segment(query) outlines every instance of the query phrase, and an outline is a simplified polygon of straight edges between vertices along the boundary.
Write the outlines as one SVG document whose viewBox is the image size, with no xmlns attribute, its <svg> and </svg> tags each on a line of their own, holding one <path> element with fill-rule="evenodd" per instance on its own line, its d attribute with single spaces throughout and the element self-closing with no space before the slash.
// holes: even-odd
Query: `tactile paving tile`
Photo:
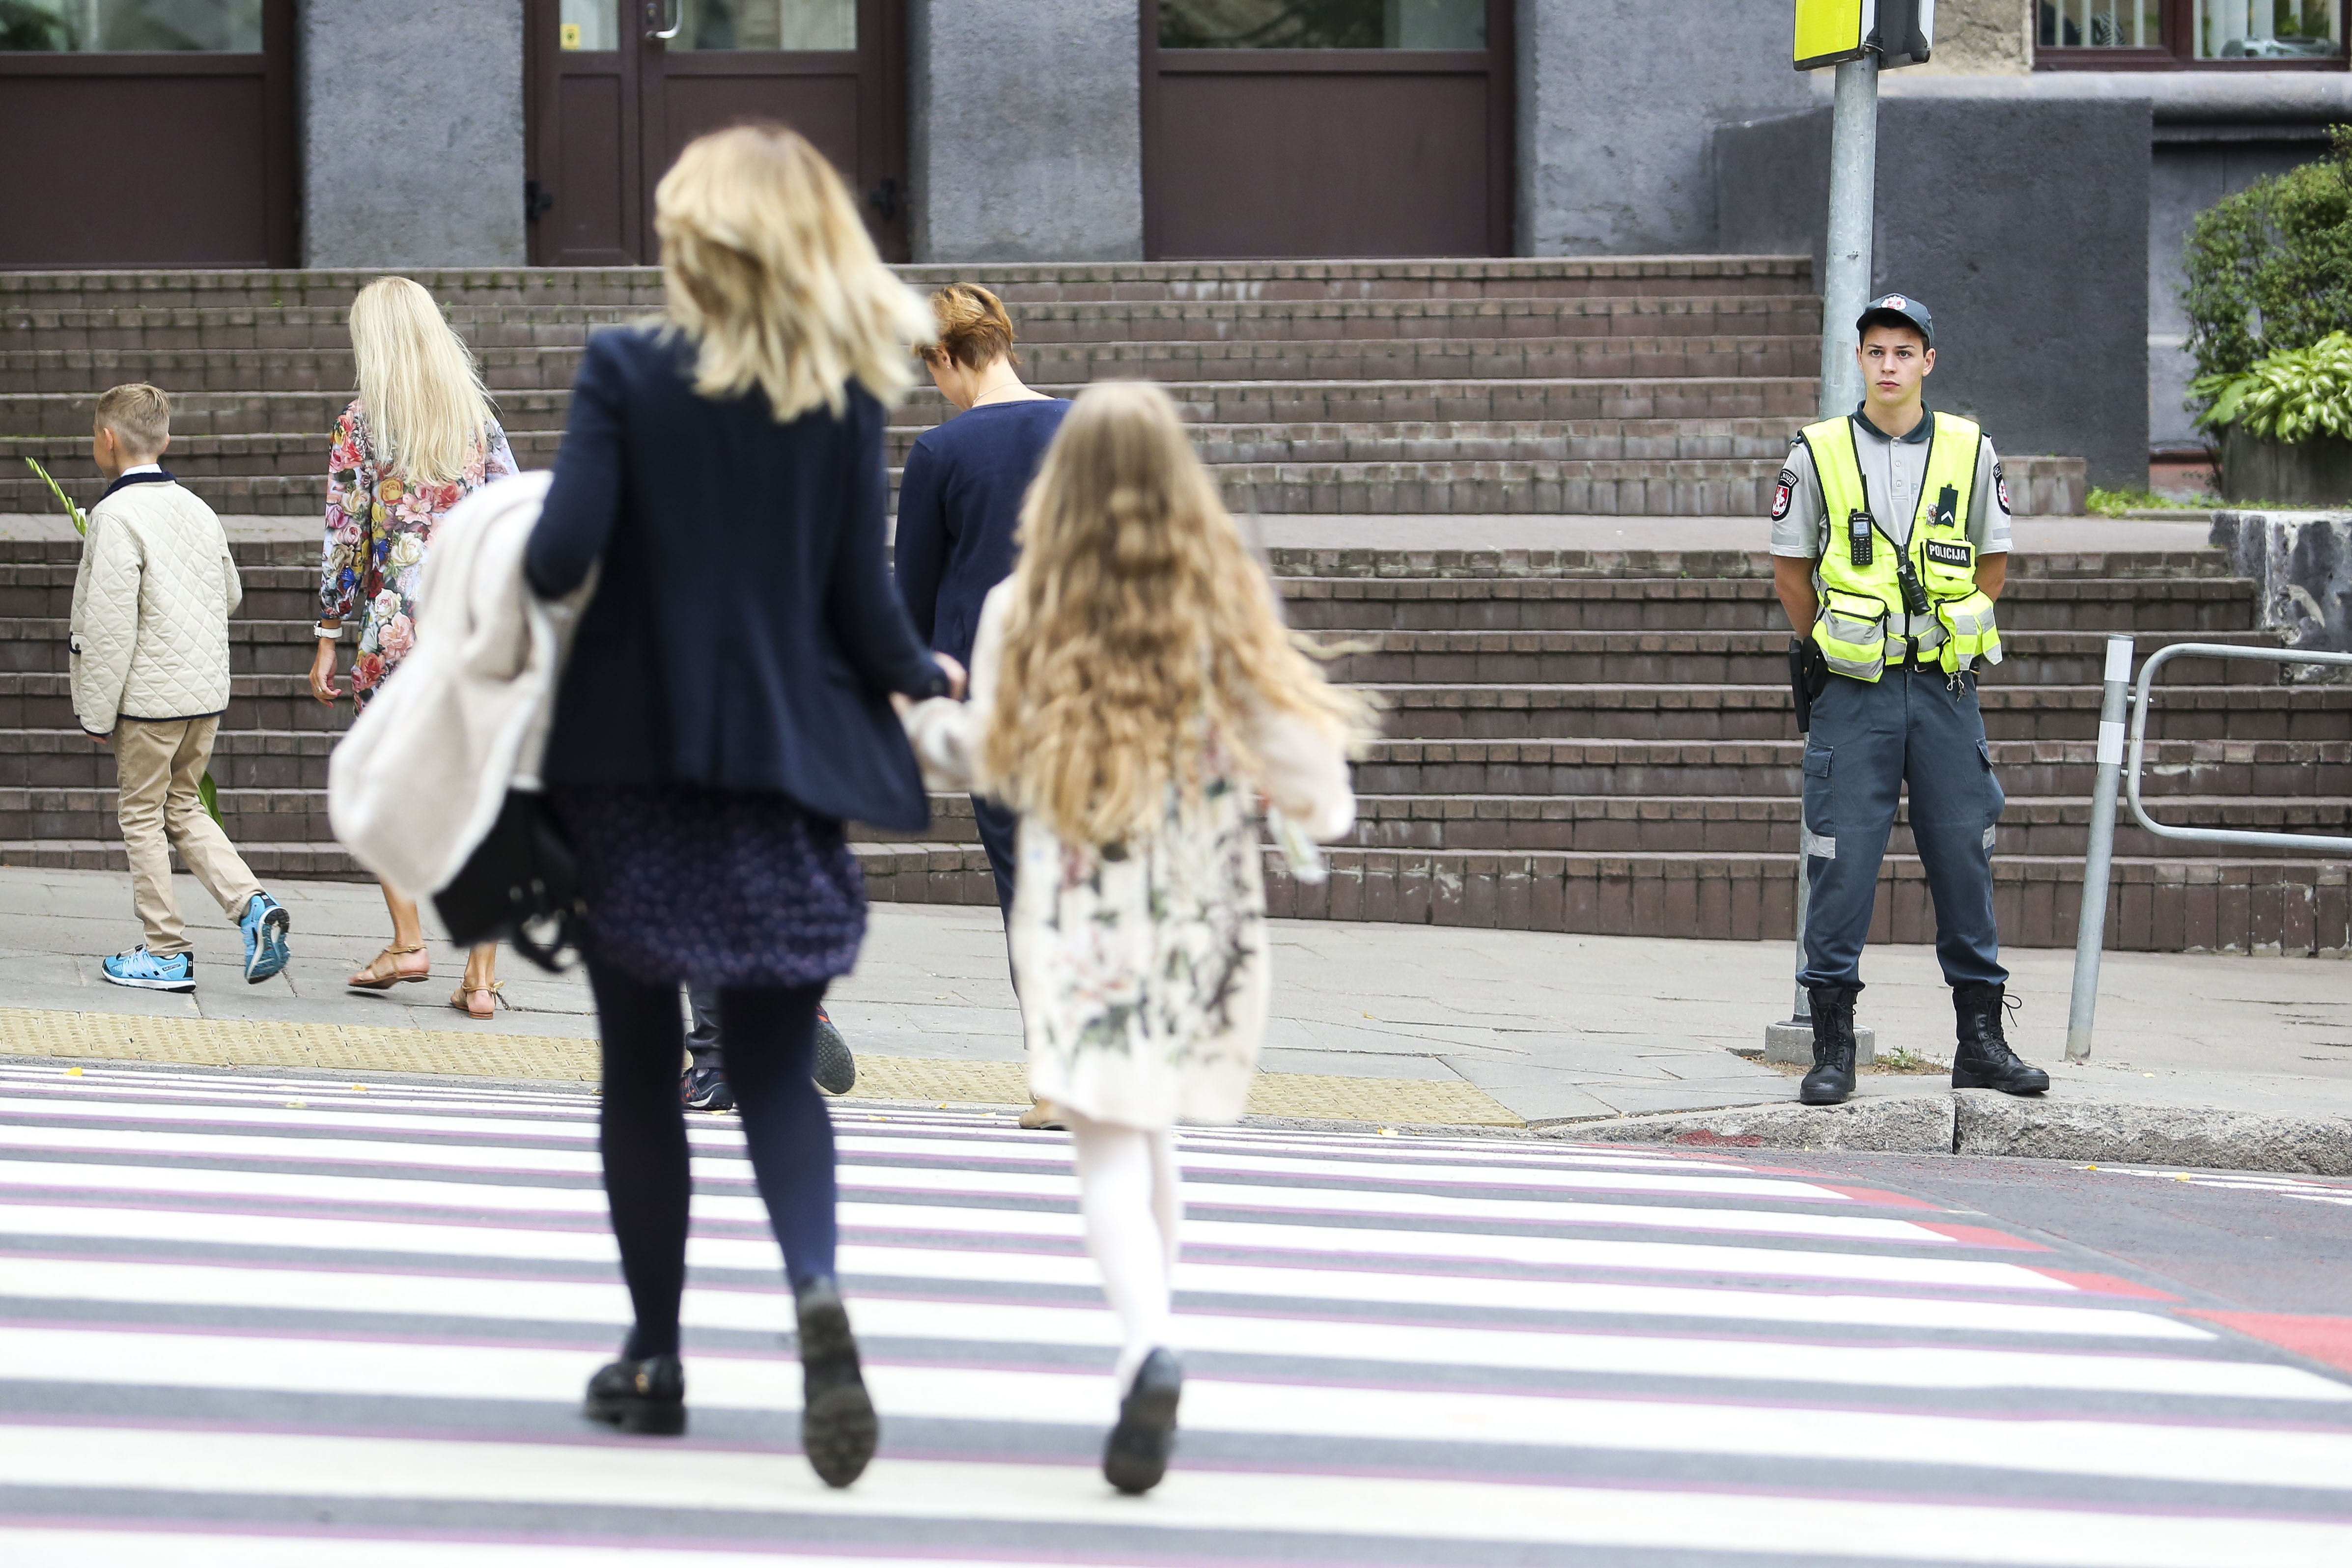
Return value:
<svg viewBox="0 0 2352 1568">
<path fill-rule="evenodd" d="M 383 1027 L 0 1008 L 0 1055 L 123 1060 L 216 1067 L 263 1067 L 348 1073 L 394 1073 L 593 1081 L 599 1077 L 598 1047 L 593 1039 Z M 1263 1072 L 1253 1082 L 1248 1110 L 1257 1115 L 1403 1124 L 1518 1126 L 1521 1119 L 1468 1083 Z M 852 1098 L 965 1104 L 1026 1105 L 1025 1067 L 1019 1063 L 951 1060 L 863 1054 Z"/>
</svg>

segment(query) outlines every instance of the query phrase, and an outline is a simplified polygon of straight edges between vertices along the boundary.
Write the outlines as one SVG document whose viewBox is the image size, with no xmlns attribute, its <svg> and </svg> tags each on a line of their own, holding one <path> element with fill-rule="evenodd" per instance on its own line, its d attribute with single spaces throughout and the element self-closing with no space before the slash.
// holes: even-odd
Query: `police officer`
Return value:
<svg viewBox="0 0 2352 1568">
<path fill-rule="evenodd" d="M 1812 712 L 1803 767 L 1803 846 L 1810 894 L 1801 981 L 1810 999 L 1815 1058 L 1799 1096 L 1804 1104 L 1841 1103 L 1854 1090 L 1854 1005 L 1880 868 L 1903 788 L 1909 787 L 1909 821 L 1937 915 L 1937 953 L 1953 994 L 1957 1030 L 1952 1084 L 2028 1095 L 2047 1089 L 2048 1075 L 2016 1058 L 2003 1035 L 2005 969 L 1999 963 L 1991 873 L 1995 826 L 2005 802 L 1987 750 L 1972 668 L 2001 658 L 1993 605 L 2004 584 L 2011 535 L 2007 492 L 1994 448 L 1974 422 L 1926 408 L 1922 384 L 1936 363 L 1931 312 L 1917 300 L 1894 293 L 1874 300 L 1857 321 L 1864 396 L 1853 414 L 1809 426 L 1793 442 L 1771 508 L 1776 593 L 1799 636 Z"/>
</svg>

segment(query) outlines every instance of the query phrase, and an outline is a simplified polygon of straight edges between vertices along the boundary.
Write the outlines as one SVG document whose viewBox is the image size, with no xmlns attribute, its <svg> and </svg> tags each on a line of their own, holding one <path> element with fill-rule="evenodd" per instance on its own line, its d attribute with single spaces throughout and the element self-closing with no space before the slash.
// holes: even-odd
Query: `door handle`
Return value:
<svg viewBox="0 0 2352 1568">
<path fill-rule="evenodd" d="M 536 179 L 527 179 L 525 184 L 526 221 L 535 221 L 554 205 L 554 195 Z"/>
<path fill-rule="evenodd" d="M 677 37 L 682 27 L 682 0 L 647 0 L 646 10 L 647 23 L 646 35 L 647 38 L 666 41 Z M 656 17 L 666 21 L 666 26 L 655 26 Z"/>
<path fill-rule="evenodd" d="M 877 209 L 882 221 L 887 223 L 895 220 L 899 214 L 901 202 L 901 190 L 896 178 L 887 177 L 866 195 L 868 203 Z"/>
</svg>

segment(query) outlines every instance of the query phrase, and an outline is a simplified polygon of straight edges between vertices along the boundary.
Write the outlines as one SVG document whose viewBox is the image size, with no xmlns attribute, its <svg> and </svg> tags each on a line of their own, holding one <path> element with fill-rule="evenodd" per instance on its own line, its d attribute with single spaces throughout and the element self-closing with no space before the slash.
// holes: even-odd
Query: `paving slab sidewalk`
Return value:
<svg viewBox="0 0 2352 1568">
<path fill-rule="evenodd" d="M 1460 1121 L 1517 1124 L 1563 1136 L 1759 1137 L 1765 1142 L 1884 1146 L 1887 1127 L 1909 1128 L 1903 1146 L 1949 1146 L 1953 1098 L 1942 1076 L 1866 1075 L 1857 1109 L 1881 1142 L 1855 1142 L 1853 1120 L 1759 1119 L 1757 1110 L 1734 1130 L 1706 1116 L 1738 1109 L 1790 1106 L 1794 1079 L 1741 1053 L 1759 1050 L 1764 1026 L 1790 1006 L 1791 952 L 1787 945 L 1283 921 L 1274 923 L 1275 1016 L 1263 1062 L 1270 1073 L 1295 1076 L 1288 1114 L 1359 1118 L 1367 1094 L 1419 1087 L 1464 1110 Z M 257 987 L 244 984 L 236 931 L 187 878 L 177 879 L 191 919 L 201 988 L 190 997 L 127 991 L 99 979 L 98 958 L 136 940 L 122 874 L 0 868 L 0 1010 L 227 1021 L 317 1030 L 413 1031 L 459 1050 L 468 1031 L 511 1043 L 516 1076 L 532 1076 L 526 1043 L 593 1037 L 594 1021 L 583 980 L 549 975 L 511 956 L 502 968 L 511 1009 L 477 1026 L 446 1005 L 460 963 L 446 943 L 436 944 L 435 980 L 386 996 L 347 992 L 341 979 L 384 941 L 388 926 L 372 887 L 333 882 L 284 884 L 272 889 L 294 915 L 293 962 L 285 974 Z M 2071 953 L 2011 950 L 2019 1049 L 2051 1070 L 2045 1111 L 2094 1125 L 2122 1108 L 2152 1116 L 2341 1120 L 2352 1162 L 2352 965 L 2330 961 L 2175 954 L 2109 954 L 2093 1061 L 2068 1065 L 2062 1058 Z M 961 1063 L 980 1078 L 1015 1086 L 1023 1052 L 1002 932 L 991 910 L 878 904 L 856 973 L 835 986 L 830 1009 L 863 1058 L 891 1061 L 902 1073 Z M 1927 948 L 1873 951 L 1861 1012 L 1885 1050 L 1949 1059 L 1951 1024 L 1948 995 Z M 0 1051 L 40 1054 L 40 1031 L 0 1023 Z M 2227 1140 L 2234 1163 L 2262 1140 L 2246 1123 Z"/>
</svg>

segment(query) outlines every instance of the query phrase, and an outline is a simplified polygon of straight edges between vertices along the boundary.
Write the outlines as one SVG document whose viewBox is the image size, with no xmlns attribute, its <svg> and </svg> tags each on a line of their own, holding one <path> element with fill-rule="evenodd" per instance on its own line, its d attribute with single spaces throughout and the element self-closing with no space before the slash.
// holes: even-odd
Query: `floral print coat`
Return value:
<svg viewBox="0 0 2352 1568">
<path fill-rule="evenodd" d="M 321 619 L 360 620 L 360 631 L 352 679 L 355 702 L 362 709 L 408 651 L 414 641 L 416 595 L 425 556 L 441 520 L 460 500 L 490 480 L 518 471 L 508 441 L 495 421 L 488 427 L 485 449 L 473 457 L 458 479 L 446 484 L 412 485 L 377 464 L 362 405 L 355 399 L 339 418 L 332 439 L 320 605 Z"/>
<path fill-rule="evenodd" d="M 1065 843 L 1042 818 L 1025 813 L 1020 821 L 1011 943 L 1027 1044 L 1030 1088 L 1036 1096 L 1094 1120 L 1150 1129 L 1182 1121 L 1231 1122 L 1242 1115 L 1266 1023 L 1271 994 L 1261 848 L 1254 799 L 1261 792 L 1313 838 L 1336 839 L 1353 825 L 1354 805 L 1343 748 L 1307 722 L 1261 711 L 1250 735 L 1265 776 L 1246 780 L 1217 768 L 1199 801 L 1187 805 L 1173 792 L 1155 833 L 1101 847 Z M 969 788 L 995 692 L 1009 584 L 998 586 L 982 611 L 967 704 L 939 698 L 915 706 L 907 720 L 911 741 L 934 788 Z"/>
</svg>

